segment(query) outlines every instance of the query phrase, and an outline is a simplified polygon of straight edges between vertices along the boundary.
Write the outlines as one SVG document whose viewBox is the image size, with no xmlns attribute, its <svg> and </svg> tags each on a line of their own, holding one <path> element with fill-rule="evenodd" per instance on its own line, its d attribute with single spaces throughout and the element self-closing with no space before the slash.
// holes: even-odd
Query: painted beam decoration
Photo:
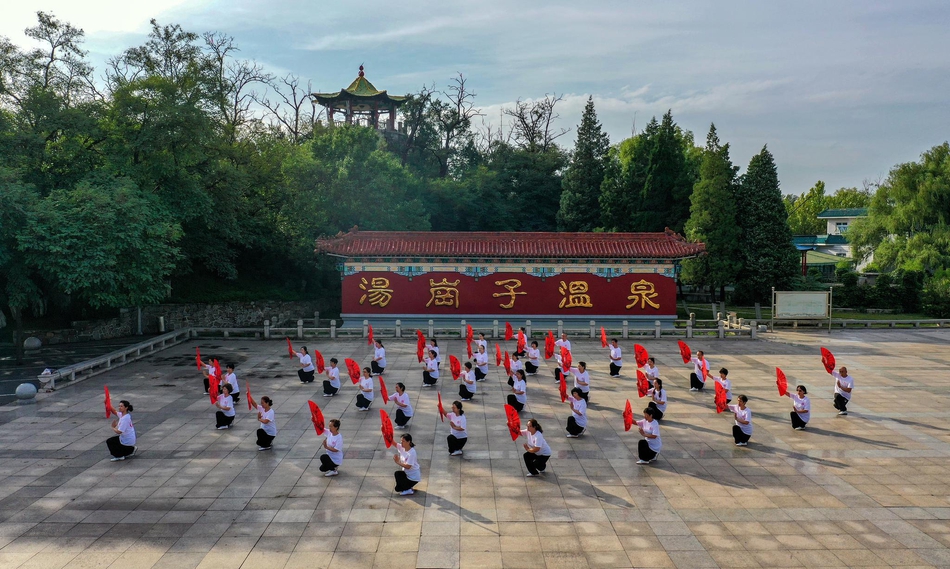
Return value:
<svg viewBox="0 0 950 569">
<path fill-rule="evenodd" d="M 590 274 L 567 273 L 544 279 L 521 273 L 495 273 L 478 279 L 457 273 L 438 272 L 409 277 L 389 272 L 362 272 L 344 277 L 342 311 L 351 314 L 502 314 L 506 312 L 529 315 L 641 315 L 668 316 L 676 314 L 676 291 L 674 279 L 657 274 L 629 274 L 609 279 Z"/>
</svg>

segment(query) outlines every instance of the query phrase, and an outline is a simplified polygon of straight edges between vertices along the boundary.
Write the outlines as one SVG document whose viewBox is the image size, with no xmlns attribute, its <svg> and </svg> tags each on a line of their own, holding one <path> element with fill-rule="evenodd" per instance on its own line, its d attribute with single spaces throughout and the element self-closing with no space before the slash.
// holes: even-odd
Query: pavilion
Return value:
<svg viewBox="0 0 950 569">
<path fill-rule="evenodd" d="M 393 131 L 397 130 L 396 111 L 409 97 L 389 95 L 385 90 L 379 91 L 364 75 L 364 67 L 360 64 L 358 77 L 346 88 L 334 93 L 313 93 L 312 97 L 326 109 L 328 125 L 333 126 L 337 120 L 337 115 L 342 115 L 342 119 L 345 124 L 357 124 L 385 131 Z"/>
</svg>

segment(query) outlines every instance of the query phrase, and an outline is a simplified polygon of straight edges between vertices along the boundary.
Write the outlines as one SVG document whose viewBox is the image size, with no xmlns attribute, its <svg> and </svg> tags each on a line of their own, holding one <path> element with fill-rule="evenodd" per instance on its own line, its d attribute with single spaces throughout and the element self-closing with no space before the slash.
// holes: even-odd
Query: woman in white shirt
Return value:
<svg viewBox="0 0 950 569">
<path fill-rule="evenodd" d="M 525 347 L 525 351 L 515 351 L 514 354 L 520 357 L 524 357 L 526 354 L 526 349 Z M 520 330 L 520 334 L 527 338 L 527 332 L 525 327 L 520 327 L 519 330 Z M 516 339 L 518 338 L 518 334 L 515 334 Z"/>
<path fill-rule="evenodd" d="M 309 383 L 314 381 L 314 376 L 315 368 L 312 362 L 312 359 L 307 350 L 306 346 L 302 346 L 300 352 L 296 352 L 301 368 L 298 372 L 298 377 L 302 383 Z"/>
<path fill-rule="evenodd" d="M 793 403 L 793 410 L 790 415 L 792 425 L 795 430 L 803 430 L 810 418 L 810 401 L 807 395 L 807 390 L 804 385 L 797 386 L 795 395 L 787 391 L 785 395 L 789 397 Z"/>
<path fill-rule="evenodd" d="M 719 383 L 725 391 L 726 395 L 726 404 L 730 403 L 732 399 L 731 388 L 731 382 L 728 378 L 728 370 L 725 368 L 721 368 L 719 371 L 719 377 L 716 378 L 717 383 Z"/>
<path fill-rule="evenodd" d="M 435 385 L 439 378 L 438 361 L 438 355 L 436 351 L 430 349 L 428 353 L 429 355 L 423 362 L 424 369 L 423 374 L 423 387 L 430 387 Z"/>
<path fill-rule="evenodd" d="M 396 393 L 390 394 L 390 400 L 396 403 L 397 408 L 394 420 L 396 429 L 404 429 L 411 418 L 412 418 L 413 412 L 409 395 L 405 393 L 405 387 L 403 383 L 399 382 L 395 386 Z"/>
<path fill-rule="evenodd" d="M 620 376 L 620 372 L 623 365 L 622 356 L 622 351 L 616 339 L 612 339 L 609 347 L 610 349 L 610 356 L 609 375 L 616 378 Z"/>
<path fill-rule="evenodd" d="M 535 375 L 538 371 L 540 364 L 541 353 L 539 347 L 538 341 L 532 341 L 530 346 L 527 350 L 526 356 L 528 360 L 525 364 L 525 370 L 527 375 Z"/>
<path fill-rule="evenodd" d="M 507 396 L 507 403 L 519 412 L 523 410 L 526 403 L 526 382 L 524 370 L 519 370 L 513 374 L 512 388 L 511 389 L 512 393 Z"/>
<path fill-rule="evenodd" d="M 471 362 L 465 362 L 460 378 L 462 382 L 459 388 L 459 396 L 462 401 L 470 401 L 474 396 L 477 389 L 477 385 L 474 372 L 472 370 L 473 367 Z"/>
<path fill-rule="evenodd" d="M 655 362 L 655 358 L 649 356 L 647 363 L 644 367 L 644 372 L 651 380 L 654 379 L 659 378 L 660 374 Z"/>
<path fill-rule="evenodd" d="M 394 462 L 402 469 L 394 472 L 395 484 L 394 490 L 402 495 L 410 495 L 414 494 L 413 488 L 421 479 L 421 471 L 412 439 L 411 434 L 403 434 L 397 446 L 397 453 L 394 457 Z"/>
<path fill-rule="evenodd" d="M 231 385 L 226 383 L 222 387 L 222 393 L 218 395 L 215 405 L 218 410 L 216 413 L 216 428 L 219 430 L 230 429 L 233 425 L 233 421 L 235 416 L 234 403 L 231 393 Z"/>
<path fill-rule="evenodd" d="M 330 433 L 323 442 L 322 446 L 327 452 L 320 456 L 321 465 L 319 469 L 326 477 L 330 477 L 338 475 L 338 468 L 342 465 L 343 457 L 343 439 L 339 431 L 341 423 L 340 419 L 331 419 L 328 424 L 328 429 Z"/>
<path fill-rule="evenodd" d="M 657 421 L 662 420 L 667 408 L 667 396 L 661 379 L 657 378 L 653 380 L 653 387 L 648 392 L 652 400 L 647 404 L 653 410 L 653 416 Z"/>
<path fill-rule="evenodd" d="M 534 477 L 545 471 L 547 463 L 551 455 L 551 449 L 544 439 L 542 427 L 537 420 L 532 418 L 527 421 L 527 428 L 521 431 L 522 435 L 526 437 L 527 441 L 523 445 L 526 452 L 523 455 L 523 459 L 528 472 L 527 477 Z"/>
<path fill-rule="evenodd" d="M 566 332 L 561 334 L 561 339 L 555 342 L 555 357 L 557 364 L 554 373 L 555 384 L 560 383 L 562 373 L 562 359 L 560 351 L 560 348 L 564 348 L 569 352 L 571 352 L 571 343 L 567 338 Z"/>
<path fill-rule="evenodd" d="M 581 389 L 576 387 L 571 390 L 571 396 L 566 400 L 571 408 L 572 414 L 568 419 L 566 428 L 567 432 L 567 438 L 577 438 L 585 432 L 587 424 L 587 401 L 583 398 Z"/>
<path fill-rule="evenodd" d="M 449 423 L 451 432 L 447 437 L 448 452 L 452 456 L 458 456 L 463 454 L 462 450 L 467 441 L 467 418 L 464 416 L 463 405 L 460 401 L 454 401 L 452 405 L 452 411 L 447 413 L 446 418 Z"/>
<path fill-rule="evenodd" d="M 203 366 L 201 370 L 204 376 L 203 381 L 206 395 L 210 390 L 210 382 L 214 375 L 214 367 L 213 362 L 215 358 L 212 356 L 208 356 L 206 360 L 198 359 L 199 363 Z"/>
<path fill-rule="evenodd" d="M 483 348 L 487 355 L 488 344 L 484 334 L 480 332 L 478 335 L 478 339 L 474 341 L 477 347 Z"/>
<path fill-rule="evenodd" d="M 375 340 L 375 347 L 373 360 L 371 361 L 372 375 L 380 375 L 384 373 L 387 364 L 386 360 L 385 349 L 382 342 L 379 340 Z"/>
<path fill-rule="evenodd" d="M 489 369 L 488 364 L 488 356 L 484 345 L 478 345 L 478 351 L 474 356 L 476 368 L 474 372 L 476 381 L 484 381 L 487 375 Z"/>
<path fill-rule="evenodd" d="M 736 446 L 746 446 L 752 435 L 753 431 L 751 410 L 746 407 L 747 398 L 744 394 L 737 397 L 737 405 L 730 405 L 729 409 L 734 413 L 735 423 L 733 427 L 733 435 Z"/>
<path fill-rule="evenodd" d="M 694 366 L 694 369 L 690 376 L 690 391 L 703 391 L 707 375 L 709 374 L 710 365 L 707 359 L 705 359 L 703 351 L 698 351 L 696 356 L 691 358 L 691 362 Z"/>
<path fill-rule="evenodd" d="M 590 377 L 589 373 L 586 369 L 586 362 L 579 362 L 578 366 L 570 370 L 574 378 L 574 387 L 580 389 L 582 396 L 589 406 Z"/>
<path fill-rule="evenodd" d="M 653 411 L 651 407 L 648 407 L 643 410 L 644 420 L 640 421 L 638 428 L 640 435 L 644 437 L 638 444 L 638 459 L 637 464 L 648 464 L 656 459 L 662 447 L 662 443 L 660 435 L 660 428 L 658 423 L 653 416 Z"/>
<path fill-rule="evenodd" d="M 524 370 L 524 363 L 520 359 L 519 355 L 516 353 L 511 356 L 511 368 L 513 375 L 520 370 Z"/>
<path fill-rule="evenodd" d="M 240 402 L 240 388 L 238 380 L 235 373 L 235 367 L 233 363 L 229 363 L 226 368 L 227 372 L 224 379 L 231 387 L 231 396 L 234 403 Z"/>
<path fill-rule="evenodd" d="M 359 411 L 368 411 L 371 404 L 374 399 L 374 381 L 373 381 L 371 369 L 367 367 L 362 369 L 362 376 L 359 382 L 360 393 L 358 393 L 356 400 L 356 406 Z"/>
<path fill-rule="evenodd" d="M 260 427 L 257 431 L 257 443 L 259 451 L 271 450 L 273 441 L 277 434 L 277 428 L 275 420 L 275 414 L 272 408 L 273 402 L 268 396 L 262 396 L 258 408 L 258 420 L 260 423 Z"/>
<path fill-rule="evenodd" d="M 441 363 L 440 349 L 438 346 L 437 340 L 434 338 L 429 338 L 429 346 L 427 347 L 427 351 L 436 353 L 434 359 L 437 367 L 439 367 Z"/>
<path fill-rule="evenodd" d="M 846 367 L 842 366 L 838 371 L 833 371 L 831 375 L 835 378 L 834 399 L 834 407 L 839 411 L 837 415 L 848 415 L 847 406 L 850 401 L 854 384 L 853 377 L 848 375 L 848 371 Z"/>
<path fill-rule="evenodd" d="M 132 457 L 137 450 L 136 441 L 136 435 L 131 415 L 133 408 L 132 404 L 126 400 L 120 400 L 117 412 L 117 418 L 113 420 L 111 427 L 116 435 L 107 439 L 106 443 L 112 457 L 110 461 L 115 462 L 124 460 L 128 457 Z"/>
<path fill-rule="evenodd" d="M 337 358 L 331 358 L 329 362 L 329 366 L 326 368 L 325 373 L 329 379 L 323 381 L 324 397 L 331 397 L 338 393 L 339 389 L 341 388 L 340 377 L 340 371 L 338 367 L 338 362 Z"/>
</svg>

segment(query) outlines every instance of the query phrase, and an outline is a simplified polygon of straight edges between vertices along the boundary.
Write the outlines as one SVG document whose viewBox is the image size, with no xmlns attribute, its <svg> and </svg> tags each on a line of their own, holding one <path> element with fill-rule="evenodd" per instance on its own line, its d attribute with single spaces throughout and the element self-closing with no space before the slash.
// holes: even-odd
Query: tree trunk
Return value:
<svg viewBox="0 0 950 569">
<path fill-rule="evenodd" d="M 15 361 L 16 365 L 22 365 L 24 357 L 23 334 L 22 309 L 18 308 L 10 307 L 12 316 L 15 324 L 13 338 L 15 354 Z"/>
<path fill-rule="evenodd" d="M 726 299 L 725 294 L 725 285 L 721 283 L 720 288 L 720 301 L 724 302 Z"/>
</svg>

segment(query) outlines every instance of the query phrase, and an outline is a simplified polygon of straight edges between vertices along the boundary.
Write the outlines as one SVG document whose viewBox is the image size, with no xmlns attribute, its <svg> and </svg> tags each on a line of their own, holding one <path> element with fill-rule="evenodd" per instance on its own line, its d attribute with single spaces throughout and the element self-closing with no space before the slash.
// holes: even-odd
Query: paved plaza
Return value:
<svg viewBox="0 0 950 569">
<path fill-rule="evenodd" d="M 716 414 L 712 394 L 689 392 L 690 366 L 683 365 L 674 339 L 640 341 L 657 360 L 670 399 L 662 426 L 663 449 L 656 464 L 636 465 L 637 432 L 623 430 L 622 409 L 628 397 L 639 419 L 646 400 L 637 397 L 632 340 L 624 342 L 624 378 L 607 378 L 608 353 L 592 340 L 574 341 L 574 361 L 587 361 L 593 374 L 589 433 L 575 440 L 563 436 L 569 409 L 559 398 L 549 361 L 528 382 L 528 405 L 521 418 L 537 417 L 554 452 L 545 475 L 526 479 L 521 443 L 509 439 L 502 406 L 508 391 L 502 368 L 493 368 L 474 401 L 465 404 L 470 439 L 461 458 L 447 455 L 448 424 L 438 421 L 436 391 L 449 406 L 459 390 L 447 370 L 447 354 L 464 355 L 463 341 L 441 342 L 445 371 L 436 389 L 423 389 L 413 339 L 387 340 L 387 386 L 404 381 L 417 411 L 409 427 L 421 459 L 423 479 L 413 497 L 393 494 L 395 464 L 380 435 L 379 394 L 369 414 L 355 410 L 356 388 L 346 380 L 340 396 L 323 399 L 320 383 L 301 385 L 283 341 L 193 341 L 45 396 L 35 406 L 0 406 L 0 569 L 114 568 L 119 569 L 306 569 L 358 567 L 568 568 L 579 567 L 950 567 L 950 330 L 783 332 L 757 340 L 691 339 L 692 350 L 705 350 L 714 371 L 727 366 L 735 394 L 748 394 L 755 430 L 748 448 L 733 445 L 731 413 Z M 194 349 L 236 365 L 242 388 L 247 380 L 255 397 L 271 395 L 280 431 L 272 451 L 259 452 L 255 444 L 256 418 L 240 400 L 235 429 L 215 431 L 213 410 L 194 364 Z M 127 461 L 111 463 L 104 441 L 113 435 L 103 411 L 103 387 L 133 403 L 139 453 Z M 326 478 L 318 471 L 321 438 L 312 429 L 306 400 L 313 398 L 328 419 L 341 418 L 346 456 L 338 477 Z M 828 346 L 856 380 L 850 416 L 838 417 L 831 403 L 833 382 L 820 363 L 819 346 Z M 806 431 L 791 430 L 789 399 L 776 396 L 775 365 L 783 368 L 791 385 L 806 384 L 812 401 L 812 417 Z M 307 341 L 328 359 L 351 357 L 368 366 L 372 352 L 363 340 Z"/>
</svg>

